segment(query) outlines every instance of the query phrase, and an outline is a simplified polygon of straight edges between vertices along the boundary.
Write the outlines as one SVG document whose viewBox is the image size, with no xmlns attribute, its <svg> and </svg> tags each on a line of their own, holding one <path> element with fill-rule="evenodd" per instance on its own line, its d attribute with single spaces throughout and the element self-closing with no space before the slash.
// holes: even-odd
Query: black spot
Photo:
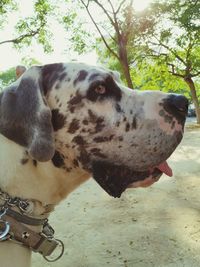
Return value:
<svg viewBox="0 0 200 267">
<path fill-rule="evenodd" d="M 79 165 L 78 160 L 76 159 L 73 160 L 73 165 L 76 167 L 80 166 Z"/>
<path fill-rule="evenodd" d="M 98 118 L 89 108 L 88 112 L 89 118 L 89 120 L 91 123 L 95 123 L 97 120 Z"/>
<path fill-rule="evenodd" d="M 95 131 L 97 133 L 103 130 L 105 126 L 104 122 L 104 118 L 103 117 L 99 117 L 96 122 Z"/>
<path fill-rule="evenodd" d="M 98 100 L 100 101 L 108 98 L 112 98 L 116 100 L 116 101 L 120 101 L 122 96 L 122 94 L 121 90 L 115 82 L 112 77 L 113 76 L 109 76 L 103 81 L 96 81 L 92 82 L 88 90 L 86 95 L 87 99 L 94 102 Z M 99 94 L 95 89 L 95 88 L 100 85 L 102 85 L 106 88 L 106 92 L 103 94 Z"/>
<path fill-rule="evenodd" d="M 82 146 L 86 144 L 85 139 L 84 141 L 83 137 L 78 135 L 79 136 L 75 136 L 72 140 L 72 142 L 78 143 L 77 144 Z"/>
<path fill-rule="evenodd" d="M 59 113 L 59 110 L 57 109 L 53 109 L 52 112 L 52 124 L 55 132 L 56 131 L 62 128 L 63 128 L 63 127 L 65 123 L 66 118 L 63 114 Z"/>
<path fill-rule="evenodd" d="M 83 98 L 83 96 L 77 92 L 75 96 L 73 98 L 68 101 L 68 104 L 72 105 L 76 105 L 80 103 Z"/>
<path fill-rule="evenodd" d="M 126 123 L 125 131 L 128 132 L 130 129 L 130 123 Z"/>
<path fill-rule="evenodd" d="M 133 143 L 132 145 L 131 143 L 131 147 L 138 147 L 138 144 Z"/>
<path fill-rule="evenodd" d="M 64 79 L 66 79 L 64 78 L 68 75 L 67 74 L 66 72 L 62 72 L 64 73 L 60 74 L 59 78 L 60 82 Z"/>
<path fill-rule="evenodd" d="M 72 168 L 70 167 L 64 167 L 63 169 L 67 172 L 71 172 Z"/>
<path fill-rule="evenodd" d="M 75 106 L 70 106 L 69 109 L 70 112 L 73 113 L 74 113 L 75 109 Z"/>
<path fill-rule="evenodd" d="M 74 80 L 74 85 L 78 84 L 77 83 L 82 81 L 85 80 L 88 74 L 88 72 L 84 70 L 83 70 L 79 71 L 77 78 Z"/>
<path fill-rule="evenodd" d="M 69 126 L 68 131 L 68 132 L 73 134 L 74 133 L 79 129 L 79 120 L 75 119 L 73 119 Z"/>
<path fill-rule="evenodd" d="M 120 121 L 117 121 L 116 123 L 116 127 L 119 127 L 120 125 Z"/>
<path fill-rule="evenodd" d="M 102 153 L 100 149 L 98 148 L 93 148 L 93 150 L 92 148 L 90 152 L 94 155 L 98 157 L 103 158 L 105 159 L 106 157 L 106 155 Z"/>
<path fill-rule="evenodd" d="M 21 164 L 23 165 L 27 163 L 28 163 L 29 159 L 27 158 L 23 158 L 25 159 L 21 159 Z"/>
<path fill-rule="evenodd" d="M 98 136 L 100 137 L 96 137 L 92 140 L 95 142 L 100 143 L 110 141 L 110 138 L 105 136 Z"/>
<path fill-rule="evenodd" d="M 58 82 L 55 87 L 55 89 L 59 89 L 60 87 L 60 83 Z"/>
<path fill-rule="evenodd" d="M 52 159 L 52 161 L 55 167 L 61 168 L 62 167 L 65 165 L 64 162 L 64 156 L 60 153 L 57 151 L 55 151 L 55 153 Z"/>
<path fill-rule="evenodd" d="M 84 119 L 82 122 L 84 125 L 88 125 L 89 124 L 88 120 Z"/>
<path fill-rule="evenodd" d="M 86 168 L 87 170 L 87 166 L 90 161 L 90 158 L 88 153 L 83 149 L 81 149 L 80 153 L 80 157 L 79 155 L 78 160 L 83 164 L 83 168 Z"/>
<path fill-rule="evenodd" d="M 171 129 L 174 129 L 175 125 L 175 121 L 173 121 L 171 127 Z"/>
<path fill-rule="evenodd" d="M 132 125 L 132 129 L 137 129 L 137 122 L 136 117 L 134 117 L 132 123 L 131 127 Z"/>
<path fill-rule="evenodd" d="M 59 99 L 56 95 L 55 97 L 56 103 L 59 103 Z"/>
<path fill-rule="evenodd" d="M 123 141 L 123 136 L 121 136 L 117 139 L 120 141 Z"/>
<path fill-rule="evenodd" d="M 37 167 L 37 161 L 36 160 L 32 160 L 34 166 Z"/>
<path fill-rule="evenodd" d="M 50 91 L 56 81 L 58 81 L 60 76 L 60 72 L 61 74 L 65 69 L 64 65 L 61 63 L 57 63 L 53 64 L 49 64 L 42 67 L 42 85 L 44 92 L 45 96 L 47 93 L 49 89 Z"/>
<path fill-rule="evenodd" d="M 89 81 L 93 81 L 94 80 L 101 75 L 99 74 L 101 73 L 94 73 L 90 75 L 89 80 Z"/>
<path fill-rule="evenodd" d="M 122 111 L 121 106 L 117 103 L 115 106 L 117 112 L 121 113 Z"/>
</svg>

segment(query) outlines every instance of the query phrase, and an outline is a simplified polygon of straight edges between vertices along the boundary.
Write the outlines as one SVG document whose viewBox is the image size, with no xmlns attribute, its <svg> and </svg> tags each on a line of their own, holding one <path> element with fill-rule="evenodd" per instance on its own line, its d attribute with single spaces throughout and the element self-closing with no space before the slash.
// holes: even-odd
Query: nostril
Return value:
<svg viewBox="0 0 200 267">
<path fill-rule="evenodd" d="M 188 102 L 187 98 L 182 95 L 174 94 L 168 94 L 167 99 L 166 97 L 163 101 L 163 104 L 161 104 L 166 112 L 169 114 L 170 114 L 175 117 L 178 121 L 179 122 L 183 124 L 185 122 L 186 114 L 187 116 L 188 106 Z"/>
<path fill-rule="evenodd" d="M 171 99 L 171 104 L 175 107 L 176 107 L 177 110 L 181 112 L 187 113 L 188 109 L 188 99 L 182 95 L 173 95 Z"/>
</svg>

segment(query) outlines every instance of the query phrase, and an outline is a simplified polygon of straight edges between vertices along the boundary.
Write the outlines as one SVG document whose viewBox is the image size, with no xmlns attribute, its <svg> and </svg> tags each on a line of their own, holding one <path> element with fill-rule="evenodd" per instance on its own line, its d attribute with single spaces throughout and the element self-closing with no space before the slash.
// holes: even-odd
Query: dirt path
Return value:
<svg viewBox="0 0 200 267">
<path fill-rule="evenodd" d="M 168 178 L 165 176 L 157 183 L 150 188 L 126 190 L 121 199 L 114 199 L 106 195 L 92 179 L 73 193 L 57 208 L 55 213 L 51 216 L 50 220 L 56 231 L 56 236 L 64 241 L 65 245 L 65 254 L 59 261 L 51 264 L 42 259 L 40 255 L 33 254 L 33 267 L 102 267 L 106 266 L 115 267 L 200 267 L 200 128 L 187 128 L 184 139 L 179 147 L 169 161 L 174 171 L 174 178 Z"/>
</svg>

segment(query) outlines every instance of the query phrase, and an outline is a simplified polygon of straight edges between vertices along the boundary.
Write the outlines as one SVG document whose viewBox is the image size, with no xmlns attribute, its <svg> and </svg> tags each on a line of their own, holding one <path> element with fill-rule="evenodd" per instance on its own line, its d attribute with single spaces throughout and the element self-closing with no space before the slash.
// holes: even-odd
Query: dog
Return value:
<svg viewBox="0 0 200 267">
<path fill-rule="evenodd" d="M 162 174 L 172 176 L 172 171 L 166 161 L 173 152 L 182 139 L 187 111 L 188 101 L 183 95 L 169 94 L 157 91 L 140 91 L 129 89 L 121 83 L 118 73 L 103 68 L 80 63 L 72 62 L 67 64 L 59 63 L 32 67 L 24 72 L 16 81 L 5 89 L 0 95 L 0 160 L 1 164 L 0 173 L 0 188 L 11 196 L 26 199 L 37 200 L 38 205 L 32 211 L 31 216 L 38 216 L 44 212 L 46 205 L 56 205 L 77 187 L 92 176 L 108 194 L 114 197 L 119 197 L 127 188 L 143 186 L 148 186 L 159 180 Z"/>
</svg>

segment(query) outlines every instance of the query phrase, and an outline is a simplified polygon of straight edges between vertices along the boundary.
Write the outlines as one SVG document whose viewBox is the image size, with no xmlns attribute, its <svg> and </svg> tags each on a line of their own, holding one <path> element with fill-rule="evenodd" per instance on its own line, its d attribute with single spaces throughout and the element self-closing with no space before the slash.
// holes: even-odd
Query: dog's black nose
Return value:
<svg viewBox="0 0 200 267">
<path fill-rule="evenodd" d="M 171 115 L 177 119 L 177 121 L 183 125 L 185 121 L 188 110 L 188 102 L 187 98 L 182 95 L 174 94 L 169 94 L 164 100 L 162 105 L 164 109 L 167 113 Z"/>
<path fill-rule="evenodd" d="M 172 105 L 179 111 L 184 113 L 187 114 L 188 108 L 188 99 L 182 95 L 173 95 L 171 101 L 172 101 Z"/>
<path fill-rule="evenodd" d="M 171 94 L 165 101 L 164 107 L 166 111 L 168 111 L 170 113 L 180 113 L 184 115 L 186 115 L 188 111 L 188 100 L 185 96 L 176 94 Z"/>
</svg>

